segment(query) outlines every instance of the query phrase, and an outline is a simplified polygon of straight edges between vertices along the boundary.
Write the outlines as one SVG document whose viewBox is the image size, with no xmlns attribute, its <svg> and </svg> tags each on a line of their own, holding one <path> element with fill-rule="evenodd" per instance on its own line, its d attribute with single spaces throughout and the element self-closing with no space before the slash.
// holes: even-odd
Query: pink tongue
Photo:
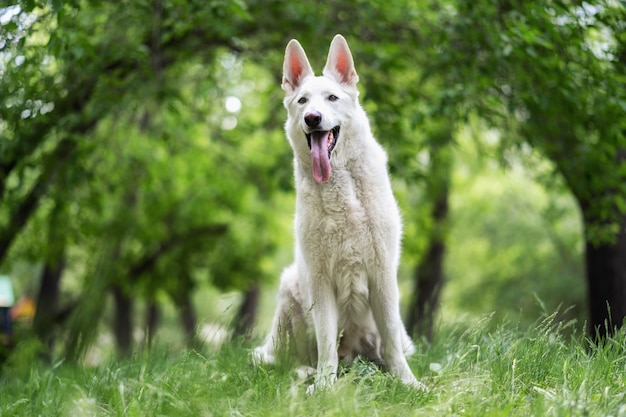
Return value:
<svg viewBox="0 0 626 417">
<path fill-rule="evenodd" d="M 326 182 L 329 180 L 331 173 L 330 161 L 328 155 L 328 139 L 329 131 L 317 131 L 311 133 L 311 149 L 312 169 L 313 177 L 318 183 L 322 182 Z"/>
</svg>

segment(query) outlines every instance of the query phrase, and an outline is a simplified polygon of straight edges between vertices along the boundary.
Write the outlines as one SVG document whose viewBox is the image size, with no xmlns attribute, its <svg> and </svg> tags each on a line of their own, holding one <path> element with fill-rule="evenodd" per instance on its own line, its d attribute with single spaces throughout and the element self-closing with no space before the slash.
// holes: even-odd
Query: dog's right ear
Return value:
<svg viewBox="0 0 626 417">
<path fill-rule="evenodd" d="M 306 77 L 314 75 L 313 71 L 304 50 L 298 41 L 293 38 L 288 44 L 286 48 L 283 68 L 282 89 L 288 94 L 293 93 L 300 85 Z"/>
</svg>

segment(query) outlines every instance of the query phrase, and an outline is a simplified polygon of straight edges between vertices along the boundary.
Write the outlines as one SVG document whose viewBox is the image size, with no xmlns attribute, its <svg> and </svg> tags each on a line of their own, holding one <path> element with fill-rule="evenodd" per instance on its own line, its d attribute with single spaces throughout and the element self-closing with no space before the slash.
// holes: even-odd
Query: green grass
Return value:
<svg viewBox="0 0 626 417">
<path fill-rule="evenodd" d="M 140 355 L 123 362 L 113 362 L 93 368 L 73 366 L 61 362 L 53 366 L 32 365 L 23 359 L 7 363 L 0 380 L 0 416 L 342 416 L 626 416 L 626 337 L 621 335 L 599 347 L 589 344 L 584 337 L 561 331 L 548 320 L 532 329 L 521 332 L 506 323 L 493 330 L 484 322 L 465 329 L 458 325 L 443 325 L 432 345 L 418 344 L 418 353 L 409 361 L 414 372 L 431 390 L 426 393 L 413 391 L 372 366 L 362 363 L 355 364 L 328 390 L 311 395 L 304 394 L 309 382 L 296 380 L 290 366 L 254 368 L 248 364 L 248 347 L 234 343 L 212 354 L 189 351 L 177 355 L 158 352 Z"/>
</svg>

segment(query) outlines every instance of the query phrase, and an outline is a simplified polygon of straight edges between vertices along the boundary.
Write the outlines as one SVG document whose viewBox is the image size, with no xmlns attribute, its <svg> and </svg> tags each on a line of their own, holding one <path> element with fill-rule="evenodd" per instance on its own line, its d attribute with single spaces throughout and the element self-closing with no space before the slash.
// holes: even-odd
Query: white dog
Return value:
<svg viewBox="0 0 626 417">
<path fill-rule="evenodd" d="M 344 38 L 338 34 L 332 41 L 323 76 L 315 76 L 303 49 L 296 40 L 290 40 L 285 53 L 282 87 L 286 94 L 284 104 L 288 112 L 286 132 L 294 153 L 295 184 L 297 193 L 295 224 L 296 241 L 295 262 L 284 271 L 281 278 L 277 308 L 270 333 L 264 344 L 253 351 L 253 358 L 256 363 L 274 363 L 278 352 L 289 352 L 308 365 L 316 366 L 315 388 L 325 387 L 335 381 L 339 362 L 348 364 L 359 355 L 383 364 L 390 373 L 405 383 L 417 387 L 423 387 L 412 373 L 405 356 L 413 353 L 414 347 L 400 318 L 397 273 L 400 249 L 401 223 L 398 207 L 392 193 L 386 165 L 386 154 L 372 135 L 367 117 L 358 100 L 357 75 L 350 50 Z"/>
</svg>

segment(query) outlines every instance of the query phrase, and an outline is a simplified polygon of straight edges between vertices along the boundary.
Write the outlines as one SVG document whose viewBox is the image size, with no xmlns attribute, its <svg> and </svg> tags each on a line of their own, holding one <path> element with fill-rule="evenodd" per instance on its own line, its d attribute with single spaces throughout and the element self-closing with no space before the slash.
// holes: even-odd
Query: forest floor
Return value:
<svg viewBox="0 0 626 417">
<path fill-rule="evenodd" d="M 297 380 L 291 363 L 275 367 L 253 367 L 249 363 L 250 346 L 246 343 L 228 343 L 216 352 L 186 350 L 181 353 L 172 353 L 158 348 L 123 361 L 111 361 L 94 366 L 75 366 L 60 361 L 52 366 L 17 359 L 6 364 L 0 377 L 0 416 L 312 416 L 626 416 L 626 337 L 622 334 L 599 346 L 592 344 L 579 332 L 552 322 L 554 317 L 549 317 L 530 330 L 520 330 L 509 324 L 494 326 L 486 321 L 470 325 L 442 325 L 432 343 L 417 343 L 418 351 L 409 361 L 413 371 L 429 388 L 428 392 L 416 391 L 403 385 L 369 363 L 357 362 L 347 369 L 333 387 L 307 396 L 305 391 L 310 381 Z"/>
</svg>

